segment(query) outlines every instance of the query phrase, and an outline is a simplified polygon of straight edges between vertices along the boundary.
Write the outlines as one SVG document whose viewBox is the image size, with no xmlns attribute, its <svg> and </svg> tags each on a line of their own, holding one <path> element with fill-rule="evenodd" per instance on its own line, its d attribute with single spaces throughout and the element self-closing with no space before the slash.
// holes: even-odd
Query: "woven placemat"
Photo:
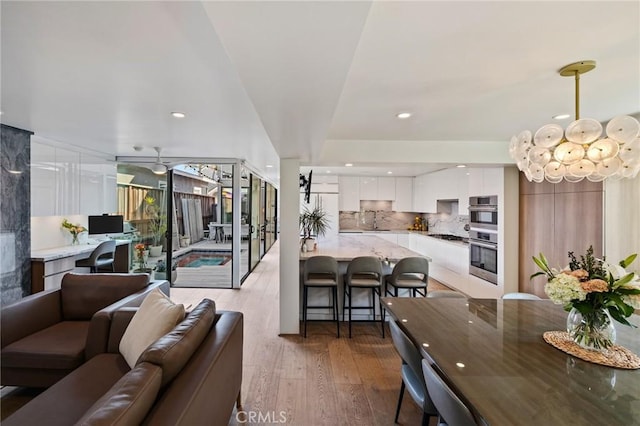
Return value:
<svg viewBox="0 0 640 426">
<path fill-rule="evenodd" d="M 542 334 L 545 342 L 564 352 L 586 361 L 602 365 L 624 369 L 640 369 L 640 357 L 622 346 L 614 345 L 608 349 L 601 351 L 590 350 L 583 348 L 574 342 L 566 331 L 548 331 Z"/>
</svg>

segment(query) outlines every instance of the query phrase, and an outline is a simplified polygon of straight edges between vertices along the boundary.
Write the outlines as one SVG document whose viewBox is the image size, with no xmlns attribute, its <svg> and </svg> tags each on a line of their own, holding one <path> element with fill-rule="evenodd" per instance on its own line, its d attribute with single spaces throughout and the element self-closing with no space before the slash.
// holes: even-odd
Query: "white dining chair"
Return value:
<svg viewBox="0 0 640 426">
<path fill-rule="evenodd" d="M 467 297 L 460 293 L 455 291 L 445 290 L 432 290 L 434 291 L 427 292 L 426 298 L 465 298 Z"/>
<path fill-rule="evenodd" d="M 528 293 L 520 292 L 513 292 L 511 293 L 505 293 L 502 297 L 503 300 L 512 299 L 531 300 L 542 300 L 541 298 L 536 295 Z"/>
</svg>

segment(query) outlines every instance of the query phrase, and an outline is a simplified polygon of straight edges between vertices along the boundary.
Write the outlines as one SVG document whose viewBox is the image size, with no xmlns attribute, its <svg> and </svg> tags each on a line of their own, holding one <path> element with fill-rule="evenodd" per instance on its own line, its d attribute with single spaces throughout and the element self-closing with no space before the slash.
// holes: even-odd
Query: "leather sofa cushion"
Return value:
<svg viewBox="0 0 640 426">
<path fill-rule="evenodd" d="M 64 320 L 90 320 L 94 313 L 117 301 L 142 289 L 148 285 L 150 277 L 146 274 L 84 274 L 68 273 L 63 278 L 61 285 L 61 292 L 62 314 Z"/>
<path fill-rule="evenodd" d="M 99 400 L 120 378 L 130 371 L 129 367 L 120 354 L 99 354 L 82 365 L 21 408 L 12 415 L 2 421 L 2 426 L 46 425 L 51 426 L 68 426 L 77 422 L 95 402 Z"/>
<path fill-rule="evenodd" d="M 3 348 L 1 354 L 2 367 L 25 368 L 70 369 L 74 369 L 83 363 L 85 346 L 89 325 L 89 321 L 64 321 L 25 337 Z"/>
<path fill-rule="evenodd" d="M 155 365 L 148 363 L 140 363 L 119 380 L 113 387 L 94 404 L 76 424 L 76 426 L 127 425 L 135 425 L 140 424 L 153 404 L 160 389 L 162 369 Z"/>
<path fill-rule="evenodd" d="M 161 366 L 163 371 L 162 378 L 162 386 L 166 385 L 179 373 L 207 335 L 215 319 L 215 303 L 208 299 L 203 299 L 184 320 L 171 331 L 157 340 L 146 349 L 139 358 L 138 362 L 149 362 Z"/>
</svg>

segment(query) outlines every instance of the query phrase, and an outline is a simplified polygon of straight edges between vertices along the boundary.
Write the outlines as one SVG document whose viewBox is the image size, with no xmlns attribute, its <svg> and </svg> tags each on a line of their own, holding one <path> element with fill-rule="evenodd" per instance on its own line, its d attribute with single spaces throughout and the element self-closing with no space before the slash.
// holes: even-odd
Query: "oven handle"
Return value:
<svg viewBox="0 0 640 426">
<path fill-rule="evenodd" d="M 488 211 L 492 212 L 498 210 L 498 207 L 494 205 L 472 205 L 474 206 L 469 206 L 469 210 L 472 211 Z"/>
<path fill-rule="evenodd" d="M 493 244 L 481 242 L 477 240 L 470 240 L 469 243 L 471 245 L 475 245 L 481 247 L 492 249 L 496 249 L 497 251 L 497 244 Z"/>
</svg>

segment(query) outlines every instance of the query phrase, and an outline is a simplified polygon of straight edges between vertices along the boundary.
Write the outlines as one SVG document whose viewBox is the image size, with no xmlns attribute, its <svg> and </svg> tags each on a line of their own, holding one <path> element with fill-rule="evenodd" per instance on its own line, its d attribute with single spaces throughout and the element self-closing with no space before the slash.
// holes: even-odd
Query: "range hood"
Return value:
<svg viewBox="0 0 640 426">
<path fill-rule="evenodd" d="M 437 200 L 437 213 L 451 214 L 453 212 L 458 212 L 458 207 L 459 199 L 443 199 L 441 200 Z"/>
</svg>

